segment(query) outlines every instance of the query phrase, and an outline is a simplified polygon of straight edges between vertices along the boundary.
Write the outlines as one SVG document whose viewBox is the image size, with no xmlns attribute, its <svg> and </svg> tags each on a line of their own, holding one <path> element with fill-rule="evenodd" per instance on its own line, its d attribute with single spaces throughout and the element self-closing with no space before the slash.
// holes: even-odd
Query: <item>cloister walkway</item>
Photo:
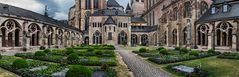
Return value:
<svg viewBox="0 0 239 77">
<path fill-rule="evenodd" d="M 172 77 L 171 75 L 164 71 L 160 69 L 158 69 L 149 63 L 139 58 L 131 52 L 130 51 L 123 48 L 119 46 L 114 46 L 116 47 L 116 51 L 122 56 L 123 60 L 131 71 L 132 71 L 135 77 Z"/>
</svg>

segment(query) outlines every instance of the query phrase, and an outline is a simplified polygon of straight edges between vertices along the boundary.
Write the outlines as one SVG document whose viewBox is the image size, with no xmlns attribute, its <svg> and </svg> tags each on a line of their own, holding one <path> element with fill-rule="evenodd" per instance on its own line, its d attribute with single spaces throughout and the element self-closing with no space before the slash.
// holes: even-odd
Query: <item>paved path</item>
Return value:
<svg viewBox="0 0 239 77">
<path fill-rule="evenodd" d="M 119 46 L 116 46 L 116 51 L 119 52 L 120 55 L 122 56 L 123 60 L 127 65 L 129 69 L 133 72 L 135 77 L 173 77 L 167 73 L 166 72 L 159 69 L 158 69 L 152 65 L 143 60 L 136 57 L 136 55 L 135 55 L 131 52 L 130 51 L 123 48 Z"/>
</svg>

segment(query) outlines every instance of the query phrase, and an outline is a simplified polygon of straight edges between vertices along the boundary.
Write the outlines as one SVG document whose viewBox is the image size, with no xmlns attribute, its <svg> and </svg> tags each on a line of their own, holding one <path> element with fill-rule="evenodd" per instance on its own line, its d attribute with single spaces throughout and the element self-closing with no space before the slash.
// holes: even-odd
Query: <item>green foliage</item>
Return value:
<svg viewBox="0 0 239 77">
<path fill-rule="evenodd" d="M 142 53 L 147 52 L 147 49 L 145 48 L 140 48 L 139 51 L 140 52 Z"/>
<path fill-rule="evenodd" d="M 95 52 L 97 56 L 98 55 L 103 55 L 103 52 L 99 50 Z"/>
<path fill-rule="evenodd" d="M 179 47 L 175 47 L 174 51 L 175 50 L 179 50 L 178 51 L 182 49 Z"/>
<path fill-rule="evenodd" d="M 2 59 L 2 55 L 0 53 L 0 59 Z"/>
<path fill-rule="evenodd" d="M 161 47 L 160 47 L 156 50 L 160 51 L 167 48 Z"/>
<path fill-rule="evenodd" d="M 101 69 L 103 70 L 107 70 L 109 67 L 109 65 L 107 64 L 102 64 Z"/>
<path fill-rule="evenodd" d="M 26 68 L 28 67 L 28 64 L 26 60 L 22 59 L 17 59 L 13 62 L 12 67 L 17 69 Z"/>
<path fill-rule="evenodd" d="M 66 48 L 66 55 L 68 55 L 76 52 L 75 51 L 73 48 L 72 48 Z"/>
<path fill-rule="evenodd" d="M 88 48 L 87 51 L 89 52 L 93 52 L 94 50 L 94 48 Z"/>
<path fill-rule="evenodd" d="M 36 51 L 34 55 L 37 56 L 46 56 L 46 53 L 42 51 L 37 51 L 37 53 Z"/>
<path fill-rule="evenodd" d="M 89 68 L 78 65 L 74 65 L 70 67 L 69 72 L 68 70 L 65 77 L 91 77 L 92 73 L 92 72 Z"/>
<path fill-rule="evenodd" d="M 49 49 L 45 49 L 44 52 L 47 53 L 51 52 L 51 50 Z"/>
<path fill-rule="evenodd" d="M 189 55 L 198 56 L 199 56 L 199 52 L 194 50 L 195 51 L 191 51 L 189 54 Z"/>
<path fill-rule="evenodd" d="M 165 55 L 169 55 L 169 53 L 167 49 L 162 49 L 161 51 L 160 49 L 160 54 Z"/>
<path fill-rule="evenodd" d="M 181 48 L 180 51 L 180 53 L 184 54 L 189 52 L 190 51 L 186 48 Z"/>
<path fill-rule="evenodd" d="M 69 64 L 77 64 L 79 58 L 77 54 L 73 53 L 69 55 L 68 54 L 67 61 Z"/>
<path fill-rule="evenodd" d="M 211 53 L 216 53 L 215 50 L 211 49 L 210 49 L 206 52 Z"/>
</svg>

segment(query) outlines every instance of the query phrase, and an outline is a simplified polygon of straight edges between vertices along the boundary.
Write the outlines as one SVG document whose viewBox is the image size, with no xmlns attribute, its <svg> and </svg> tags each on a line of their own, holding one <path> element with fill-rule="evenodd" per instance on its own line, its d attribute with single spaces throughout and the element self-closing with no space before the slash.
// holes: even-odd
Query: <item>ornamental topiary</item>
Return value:
<svg viewBox="0 0 239 77">
<path fill-rule="evenodd" d="M 28 64 L 26 60 L 22 59 L 17 59 L 13 62 L 12 67 L 17 69 L 26 68 L 28 67 Z"/>
<path fill-rule="evenodd" d="M 42 51 L 37 51 L 37 53 L 36 51 L 34 55 L 37 56 L 46 56 L 46 53 Z"/>
<path fill-rule="evenodd" d="M 188 54 L 190 55 L 197 56 L 199 56 L 199 55 L 198 51 L 192 51 Z"/>
<path fill-rule="evenodd" d="M 91 77 L 92 73 L 92 72 L 89 68 L 82 66 L 78 65 L 74 65 L 70 67 L 69 72 L 68 70 L 65 76 L 66 77 Z"/>
<path fill-rule="evenodd" d="M 162 49 L 161 51 L 160 49 L 160 54 L 165 55 L 169 55 L 169 53 L 167 49 Z"/>
<path fill-rule="evenodd" d="M 72 64 L 77 64 L 79 58 L 77 54 L 75 53 L 71 53 L 73 54 L 68 55 L 67 59 L 67 63 Z"/>
<path fill-rule="evenodd" d="M 178 50 L 178 51 L 182 48 L 178 47 L 174 47 L 176 48 L 173 50 Z"/>
<path fill-rule="evenodd" d="M 160 47 L 156 50 L 160 51 L 166 48 L 163 47 Z"/>
<path fill-rule="evenodd" d="M 184 54 L 189 52 L 190 51 L 186 48 L 181 48 L 180 51 L 180 53 Z"/>
<path fill-rule="evenodd" d="M 68 55 L 76 52 L 75 51 L 73 48 L 72 48 L 66 48 L 66 53 L 65 51 L 66 55 Z"/>
<path fill-rule="evenodd" d="M 147 52 L 147 49 L 145 48 L 140 48 L 139 51 L 140 52 L 142 53 Z"/>
<path fill-rule="evenodd" d="M 49 49 L 45 49 L 44 52 L 47 53 L 51 52 L 51 50 Z"/>
</svg>

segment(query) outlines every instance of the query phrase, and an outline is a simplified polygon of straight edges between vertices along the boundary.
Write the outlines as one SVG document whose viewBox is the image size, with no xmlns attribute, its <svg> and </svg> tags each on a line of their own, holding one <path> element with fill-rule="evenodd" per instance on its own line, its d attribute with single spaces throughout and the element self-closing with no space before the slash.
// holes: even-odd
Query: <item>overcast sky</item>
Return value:
<svg viewBox="0 0 239 77">
<path fill-rule="evenodd" d="M 55 19 L 60 20 L 67 20 L 68 16 L 69 8 L 74 5 L 75 1 L 76 0 L 0 0 L 0 3 L 3 3 L 19 7 L 26 9 L 42 14 L 44 14 L 45 5 L 49 6 L 48 7 L 48 11 L 49 15 Z M 120 4 L 126 7 L 127 3 L 128 5 L 129 0 L 117 0 Z"/>
</svg>

